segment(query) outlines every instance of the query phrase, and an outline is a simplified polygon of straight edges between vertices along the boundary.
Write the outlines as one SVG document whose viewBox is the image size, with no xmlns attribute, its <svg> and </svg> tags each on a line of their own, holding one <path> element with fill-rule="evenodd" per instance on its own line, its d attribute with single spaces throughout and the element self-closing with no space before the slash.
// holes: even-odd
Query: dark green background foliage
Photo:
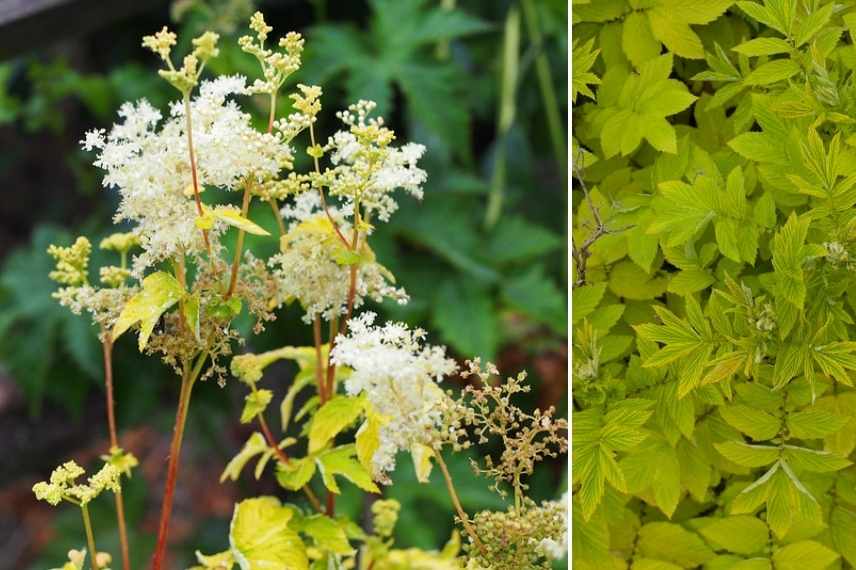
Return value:
<svg viewBox="0 0 856 570">
<path fill-rule="evenodd" d="M 567 113 L 567 6 L 562 2 L 528 2 L 539 33 L 534 36 L 518 2 L 473 1 L 444 4 L 430 0 L 374 0 L 370 2 L 279 2 L 256 6 L 249 0 L 186 0 L 141 10 L 77 37 L 60 37 L 48 45 L 35 42 L 0 64 L 0 171 L 6 188 L 0 216 L 0 361 L 6 398 L 0 410 L 0 448 L 4 458 L 0 481 L 16 499 L 14 512 L 0 514 L 0 524 L 12 529 L 31 509 L 30 485 L 67 457 L 94 459 L 105 445 L 100 347 L 85 317 L 74 317 L 50 298 L 48 243 L 68 244 L 80 233 L 97 240 L 111 231 L 110 219 L 117 202 L 114 192 L 101 189 L 100 175 L 77 143 L 87 129 L 111 125 L 120 102 L 144 97 L 161 108 L 174 96 L 155 72 L 158 61 L 140 47 L 140 38 L 169 22 L 185 40 L 210 27 L 222 34 L 221 54 L 210 66 L 218 73 L 256 74 L 256 63 L 235 44 L 254 8 L 263 8 L 277 35 L 293 29 L 307 36 L 306 64 L 293 82 L 322 84 L 324 110 L 317 128 L 324 138 L 336 128 L 334 112 L 361 98 L 376 100 L 388 123 L 404 138 L 427 145 L 424 167 L 430 175 L 422 204 L 405 197 L 390 223 L 372 238 L 372 247 L 413 298 L 406 307 L 380 306 L 385 316 L 428 328 L 431 340 L 448 344 L 455 355 L 495 358 L 506 373 L 529 367 L 534 385 L 530 405 L 564 407 L 566 358 L 566 195 L 562 161 L 545 117 L 545 100 L 559 110 L 559 127 Z M 276 491 L 245 479 L 240 487 L 215 484 L 221 469 L 247 436 L 237 427 L 241 391 L 210 384 L 198 391 L 190 416 L 182 485 L 204 489 L 210 494 L 200 498 L 187 489 L 177 500 L 178 542 L 207 551 L 220 549 L 234 497 Z M 177 381 L 160 363 L 141 357 L 130 340 L 116 346 L 117 404 L 120 426 L 143 465 L 126 494 L 133 525 L 132 547 L 140 563 L 150 551 Z M 389 493 L 403 502 L 399 542 L 436 548 L 451 532 L 451 509 L 440 485 L 418 486 L 405 460 Z M 23 525 L 25 539 L 4 544 L 3 567 L 47 567 L 65 558 L 65 551 L 82 543 L 75 512 L 61 512 L 52 524 Z M 310 333 L 293 310 L 282 315 L 249 350 L 260 351 L 285 344 L 311 344 Z M 458 455 L 454 462 L 469 509 L 501 506 L 503 502 L 470 474 L 466 456 Z M 534 499 L 557 497 L 564 484 L 562 462 L 544 465 L 532 480 Z M 516 11 L 519 45 L 516 58 L 502 57 L 509 10 Z M 513 78 L 504 101 L 514 120 L 499 129 L 502 77 Z M 274 390 L 285 389 L 292 372 L 285 366 L 274 371 Z M 267 105 L 261 98 L 245 102 L 261 122 Z M 343 498 L 344 508 L 356 515 L 363 508 L 356 497 Z M 261 208 L 251 216 L 274 229 L 271 213 Z M 487 213 L 490 200 L 501 206 L 499 217 Z M 112 520 L 107 503 L 96 520 Z M 249 248 L 270 247 L 248 238 Z M 117 551 L 108 539 L 102 539 L 106 550 Z M 536 76 L 550 80 L 547 92 Z"/>
<path fill-rule="evenodd" d="M 580 568 L 752 570 L 850 568 L 856 567 L 856 469 L 852 462 L 856 436 L 854 312 L 856 308 L 856 209 L 856 5 L 818 0 L 605 0 L 573 3 L 572 86 L 576 184 L 573 194 L 578 285 L 573 291 L 574 563 Z"/>
</svg>

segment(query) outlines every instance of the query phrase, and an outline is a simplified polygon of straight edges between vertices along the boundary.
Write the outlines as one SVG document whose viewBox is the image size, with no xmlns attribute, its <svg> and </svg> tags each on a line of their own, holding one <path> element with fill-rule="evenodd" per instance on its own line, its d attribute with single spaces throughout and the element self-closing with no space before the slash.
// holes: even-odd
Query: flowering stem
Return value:
<svg viewBox="0 0 856 570">
<path fill-rule="evenodd" d="M 245 231 L 241 228 L 238 233 L 235 252 L 231 269 L 231 273 L 229 287 L 224 298 L 229 299 L 233 294 L 237 284 L 237 279 L 240 263 L 245 235 Z M 241 214 L 245 219 L 247 216 L 251 199 L 249 182 L 244 188 Z"/>
<path fill-rule="evenodd" d="M 348 244 L 347 240 L 339 228 L 337 223 L 333 218 L 329 210 L 324 193 L 323 189 L 320 185 L 318 189 L 322 206 L 327 217 L 331 223 L 336 233 L 342 242 L 347 246 Z M 316 143 L 313 124 L 311 122 L 309 128 L 311 145 L 315 147 Z M 313 156 L 315 172 L 320 176 L 320 170 L 319 161 L 317 156 Z"/>
<path fill-rule="evenodd" d="M 152 570 L 161 570 L 166 550 L 166 544 L 174 494 L 182 441 L 193 384 L 197 378 L 208 355 L 208 350 L 199 355 L 193 368 L 189 369 L 186 365 L 182 379 L 178 409 L 177 410 L 174 431 L 170 449 L 168 468 L 163 500 L 156 548 L 152 560 Z"/>
<path fill-rule="evenodd" d="M 229 287 L 224 298 L 228 299 L 233 295 L 237 282 L 238 271 L 244 243 L 245 233 L 244 229 L 239 229 L 231 271 Z M 241 216 L 246 218 L 248 214 L 249 206 L 251 199 L 249 181 L 245 186 L 243 194 Z M 276 106 L 276 91 L 271 94 L 271 101 L 267 133 L 271 134 L 275 118 Z M 275 208 L 275 217 L 279 218 Z"/>
<path fill-rule="evenodd" d="M 457 494 L 449 471 L 438 448 L 434 455 L 444 477 L 447 489 L 459 519 L 473 542 L 483 555 L 486 553 L 483 545 L 471 524 L 469 519 L 461 504 Z"/>
<path fill-rule="evenodd" d="M 98 570 L 97 557 L 97 552 L 90 518 L 87 505 L 82 503 L 80 506 L 84 525 L 87 543 L 90 554 L 91 568 L 94 570 Z"/>
<path fill-rule="evenodd" d="M 103 351 L 107 414 L 110 445 L 111 451 L 119 447 L 114 408 L 113 383 L 112 356 L 112 343 L 109 331 L 103 333 L 102 347 Z M 121 488 L 114 493 L 117 516 L 123 570 L 130 570 L 129 550 L 123 500 Z"/>
<path fill-rule="evenodd" d="M 198 179 L 196 159 L 193 144 L 190 99 L 189 93 L 185 93 L 184 98 L 184 105 L 186 121 L 186 127 L 188 143 L 189 155 L 191 166 L 192 182 L 194 194 L 194 198 L 199 216 L 203 216 L 203 211 L 200 194 Z M 202 229 L 202 232 L 207 252 L 211 256 L 211 248 L 207 230 Z"/>
</svg>

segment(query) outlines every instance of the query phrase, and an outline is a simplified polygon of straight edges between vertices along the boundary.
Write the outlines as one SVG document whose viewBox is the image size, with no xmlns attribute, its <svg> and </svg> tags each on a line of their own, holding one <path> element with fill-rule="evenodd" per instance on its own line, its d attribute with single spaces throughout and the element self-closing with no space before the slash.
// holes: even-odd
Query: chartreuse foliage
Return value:
<svg viewBox="0 0 856 570">
<path fill-rule="evenodd" d="M 574 138 L 576 179 L 573 235 L 577 285 L 573 292 L 574 361 L 573 522 L 575 567 L 662 570 L 703 567 L 717 570 L 850 568 L 856 566 L 856 469 L 852 462 L 856 441 L 856 326 L 856 213 L 856 5 L 821 1 L 606 0 L 574 3 Z"/>
</svg>

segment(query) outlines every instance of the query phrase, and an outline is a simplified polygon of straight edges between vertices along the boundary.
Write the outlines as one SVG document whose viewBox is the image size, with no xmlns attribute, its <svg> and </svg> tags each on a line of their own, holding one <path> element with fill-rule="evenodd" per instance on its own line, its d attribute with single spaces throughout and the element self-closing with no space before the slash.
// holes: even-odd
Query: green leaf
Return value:
<svg viewBox="0 0 856 570">
<path fill-rule="evenodd" d="M 183 314 L 186 322 L 198 342 L 201 342 L 200 333 L 200 300 L 199 293 L 197 292 L 186 297 L 183 306 Z"/>
<path fill-rule="evenodd" d="M 757 441 L 762 441 L 771 439 L 777 435 L 781 426 L 781 421 L 772 415 L 747 405 L 739 404 L 734 404 L 725 406 L 719 408 L 720 413 L 725 421 L 742 432 L 748 435 L 753 439 Z"/>
<path fill-rule="evenodd" d="M 849 418 L 833 414 L 828 411 L 820 409 L 809 409 L 798 412 L 793 412 L 787 415 L 786 419 L 788 428 L 792 436 L 802 439 L 815 439 L 824 438 L 836 432 L 841 429 L 849 422 Z"/>
<path fill-rule="evenodd" d="M 234 557 L 230 549 L 226 551 L 212 555 L 204 555 L 198 549 L 195 553 L 198 562 L 202 565 L 201 568 L 215 570 L 232 570 L 235 563 Z M 193 567 L 192 570 L 198 569 L 200 567 Z"/>
<path fill-rule="evenodd" d="M 314 453 L 325 447 L 340 432 L 355 422 L 365 409 L 366 401 L 364 396 L 354 397 L 338 395 L 323 404 L 313 416 L 309 432 L 309 452 Z"/>
<path fill-rule="evenodd" d="M 537 321 L 548 325 L 558 333 L 565 333 L 567 325 L 567 312 L 565 303 L 566 297 L 546 274 L 543 266 L 537 265 L 528 271 L 505 282 L 502 289 L 502 297 L 511 306 Z"/>
<path fill-rule="evenodd" d="M 112 330 L 112 337 L 114 341 L 133 325 L 139 322 L 140 326 L 138 345 L 140 352 L 144 349 L 153 330 L 163 313 L 177 303 L 185 294 L 183 287 L 172 275 L 164 272 L 156 272 L 146 277 L 142 284 L 142 290 L 131 298 L 127 303 L 120 314 Z"/>
<path fill-rule="evenodd" d="M 838 554 L 822 544 L 812 540 L 804 540 L 790 544 L 774 552 L 773 561 L 777 570 L 806 570 L 810 568 L 814 570 L 825 570 L 839 558 Z"/>
<path fill-rule="evenodd" d="M 454 347 L 461 354 L 480 356 L 487 360 L 493 360 L 499 340 L 497 333 L 498 326 L 492 302 L 486 290 L 466 280 L 449 280 L 441 285 L 435 297 L 435 308 L 433 316 L 434 325 L 441 334 L 444 340 Z"/>
<path fill-rule="evenodd" d="M 746 132 L 739 135 L 728 142 L 728 146 L 743 157 L 756 162 L 780 165 L 786 165 L 788 162 L 788 158 L 781 146 L 773 138 L 771 134 L 756 132 Z"/>
<path fill-rule="evenodd" d="M 531 222 L 521 216 L 512 216 L 498 223 L 487 247 L 487 256 L 494 262 L 500 264 L 519 262 L 533 259 L 554 251 L 562 245 L 562 240 L 552 231 L 542 226 Z"/>
<path fill-rule="evenodd" d="M 591 314 L 599 304 L 602 298 L 606 288 L 606 283 L 602 283 L 591 284 L 573 288 L 572 293 L 572 324 L 575 325 Z"/>
<path fill-rule="evenodd" d="M 744 80 L 744 85 L 757 86 L 769 85 L 787 79 L 800 72 L 800 68 L 798 64 L 790 59 L 777 59 L 761 65 L 750 73 Z"/>
<path fill-rule="evenodd" d="M 641 555 L 650 558 L 672 562 L 683 568 L 688 568 L 700 566 L 714 557 L 714 553 L 697 534 L 691 532 L 676 524 L 661 522 L 653 522 L 644 525 L 639 531 L 638 542 L 638 548 Z"/>
<path fill-rule="evenodd" d="M 352 554 L 355 550 L 351 547 L 344 529 L 340 523 L 326 516 L 318 514 L 304 519 L 301 525 L 301 531 L 311 537 L 319 549 L 342 555 Z"/>
<path fill-rule="evenodd" d="M 239 453 L 229 461 L 220 478 L 221 483 L 228 479 L 233 481 L 237 481 L 242 471 L 248 462 L 254 457 L 265 452 L 268 448 L 267 444 L 261 433 L 254 432 L 247 440 Z"/>
<path fill-rule="evenodd" d="M 317 465 L 321 472 L 324 483 L 328 490 L 339 495 L 340 491 L 335 479 L 336 474 L 343 476 L 364 491 L 375 493 L 381 492 L 372 480 L 368 470 L 354 458 L 356 450 L 354 445 L 346 445 L 323 452 L 316 457 Z"/>
<path fill-rule="evenodd" d="M 300 391 L 307 386 L 312 384 L 315 380 L 316 376 L 313 369 L 307 372 L 301 368 L 301 372 L 296 375 L 293 381 L 281 403 L 280 408 L 280 415 L 282 428 L 282 432 L 287 432 L 291 417 L 295 398 Z"/>
<path fill-rule="evenodd" d="M 376 411 L 367 402 L 366 407 L 366 419 L 357 432 L 355 439 L 355 443 L 357 456 L 361 464 L 370 472 L 373 470 L 372 463 L 372 459 L 380 444 L 380 429 L 390 420 Z"/>
<path fill-rule="evenodd" d="M 287 464 L 279 463 L 276 476 L 279 484 L 286 489 L 293 491 L 299 490 L 310 481 L 316 470 L 316 463 L 314 457 L 308 457 L 299 459 L 291 458 Z"/>
<path fill-rule="evenodd" d="M 283 507 L 275 497 L 258 497 L 244 500 L 236 504 L 230 527 L 229 535 L 231 550 L 237 562 L 242 570 L 262 570 L 278 568 L 287 568 L 291 570 L 309 570 L 309 563 L 304 544 L 296 532 L 287 526 L 293 515 L 291 508 Z"/>
<path fill-rule="evenodd" d="M 273 397 L 273 393 L 269 390 L 259 389 L 252 392 L 245 397 L 245 403 L 240 420 L 241 423 L 248 423 L 265 410 Z"/>
<path fill-rule="evenodd" d="M 829 21 L 835 8 L 835 4 L 831 2 L 810 13 L 807 17 L 801 18 L 798 28 L 798 32 L 796 36 L 796 48 L 800 47 L 812 39 Z"/>
<path fill-rule="evenodd" d="M 780 454 L 779 448 L 775 447 L 756 445 L 750 445 L 745 443 L 729 441 L 720 443 L 714 445 L 717 451 L 727 459 L 742 466 L 751 467 L 761 467 L 772 463 L 777 460 Z"/>
<path fill-rule="evenodd" d="M 792 465 L 797 469 L 817 473 L 824 473 L 838 471 L 847 467 L 852 464 L 849 460 L 827 451 L 821 451 L 788 445 L 784 448 L 783 457 Z"/>
<path fill-rule="evenodd" d="M 829 528 L 833 546 L 838 553 L 852 566 L 856 560 L 856 543 L 853 539 L 856 534 L 856 512 L 847 507 L 841 506 L 835 506 L 830 513 L 829 522 Z"/>
<path fill-rule="evenodd" d="M 774 55 L 782 53 L 789 53 L 792 49 L 788 42 L 779 38 L 773 38 L 764 37 L 760 38 L 754 38 L 738 45 L 731 49 L 750 57 L 754 57 L 768 55 Z"/>
<path fill-rule="evenodd" d="M 625 260 L 616 264 L 611 268 L 609 276 L 609 289 L 617 296 L 632 300 L 646 300 L 658 297 L 664 293 L 668 286 L 668 279 L 661 277 L 653 277 L 644 272 L 639 266 L 632 262 Z"/>
<path fill-rule="evenodd" d="M 745 515 L 734 515 L 715 520 L 698 530 L 706 540 L 718 547 L 739 554 L 750 555 L 760 552 L 766 547 L 768 538 L 768 530 L 766 524 L 753 516 Z"/>
<path fill-rule="evenodd" d="M 646 61 L 660 55 L 661 47 L 660 41 L 654 37 L 647 16 L 642 12 L 632 12 L 624 18 L 622 30 L 622 49 L 634 66 L 638 67 Z"/>
</svg>

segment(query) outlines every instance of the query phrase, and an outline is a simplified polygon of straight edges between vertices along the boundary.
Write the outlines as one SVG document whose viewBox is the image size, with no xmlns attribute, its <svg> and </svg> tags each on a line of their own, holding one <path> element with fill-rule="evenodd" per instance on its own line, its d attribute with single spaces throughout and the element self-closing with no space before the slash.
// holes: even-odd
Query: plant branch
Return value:
<svg viewBox="0 0 856 570">
<path fill-rule="evenodd" d="M 572 162 L 574 174 L 580 185 L 594 221 L 595 226 L 592 233 L 578 246 L 574 244 L 572 240 L 571 254 L 575 264 L 577 276 L 573 287 L 579 287 L 585 285 L 587 273 L 587 262 L 591 254 L 591 248 L 602 236 L 613 233 L 618 233 L 631 229 L 633 225 L 626 226 L 618 229 L 610 229 L 604 224 L 599 210 L 594 204 L 583 176 L 583 158 L 582 149 L 580 148 L 577 159 Z"/>
</svg>

